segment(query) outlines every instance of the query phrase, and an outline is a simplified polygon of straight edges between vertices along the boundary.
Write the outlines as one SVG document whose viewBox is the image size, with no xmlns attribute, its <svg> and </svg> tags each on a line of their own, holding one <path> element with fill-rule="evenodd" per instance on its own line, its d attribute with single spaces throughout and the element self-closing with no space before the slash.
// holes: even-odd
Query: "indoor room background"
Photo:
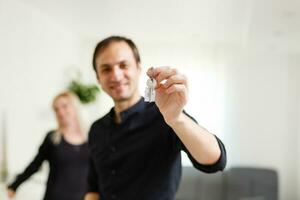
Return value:
<svg viewBox="0 0 300 200">
<path fill-rule="evenodd" d="M 185 110 L 197 119 L 198 123 L 206 127 L 224 141 L 227 150 L 228 160 L 227 168 L 238 166 L 269 168 L 277 171 L 279 183 L 279 196 L 281 200 L 300 200 L 300 145 L 300 105 L 299 101 L 300 87 L 300 2 L 295 0 L 247 0 L 218 0 L 204 1 L 188 0 L 144 1 L 132 0 L 128 1 L 106 0 L 97 1 L 63 0 L 59 1 L 41 0 L 0 0 L 0 158 L 1 166 L 7 169 L 9 180 L 24 169 L 33 157 L 48 130 L 55 128 L 55 119 L 51 106 L 52 98 L 59 92 L 66 89 L 71 80 L 79 74 L 82 81 L 91 84 L 97 84 L 91 61 L 94 48 L 97 42 L 110 35 L 121 35 L 129 37 L 135 41 L 140 51 L 142 62 L 142 76 L 140 80 L 140 92 L 144 93 L 147 68 L 154 66 L 174 66 L 189 78 L 189 101 Z M 21 186 L 16 199 L 21 200 L 39 200 L 43 194 L 48 165 L 44 165 L 41 170 L 26 183 Z M 96 102 L 84 106 L 84 116 L 89 123 L 105 114 L 113 106 L 113 102 L 101 91 Z M 0 199 L 6 199 L 3 183 L 0 192 Z M 183 156 L 183 166 L 191 166 L 190 162 Z"/>
</svg>

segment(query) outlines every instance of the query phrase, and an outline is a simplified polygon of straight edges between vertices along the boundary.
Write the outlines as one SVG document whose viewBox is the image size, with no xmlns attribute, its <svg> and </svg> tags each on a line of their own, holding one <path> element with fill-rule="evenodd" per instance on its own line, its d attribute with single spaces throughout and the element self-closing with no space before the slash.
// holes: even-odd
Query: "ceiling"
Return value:
<svg viewBox="0 0 300 200">
<path fill-rule="evenodd" d="M 62 0 L 58 1 L 50 0 L 19 0 L 35 7 L 50 16 L 56 19 L 58 22 L 83 35 L 90 38 L 99 38 L 99 36 L 114 34 L 121 34 L 146 40 L 195 40 L 208 43 L 235 43 L 250 44 L 253 42 L 274 45 L 279 44 L 291 49 L 295 48 L 299 49 L 296 41 L 300 41 L 300 1 L 296 0 L 212 0 L 208 1 L 200 0 L 150 0 L 146 1 L 138 0 L 85 0 Z"/>
</svg>

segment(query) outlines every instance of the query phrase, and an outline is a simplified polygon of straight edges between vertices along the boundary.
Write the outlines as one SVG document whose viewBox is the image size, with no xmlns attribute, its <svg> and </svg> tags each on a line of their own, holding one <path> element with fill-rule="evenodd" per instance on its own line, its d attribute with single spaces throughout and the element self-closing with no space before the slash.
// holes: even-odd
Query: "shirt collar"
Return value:
<svg viewBox="0 0 300 200">
<path fill-rule="evenodd" d="M 121 119 L 121 123 L 124 123 L 128 118 L 134 114 L 143 111 L 146 106 L 146 104 L 143 97 L 141 97 L 139 101 L 132 106 L 125 110 L 120 113 Z M 114 124 L 114 120 L 115 114 L 114 107 L 110 110 L 109 114 L 111 119 L 111 123 L 112 121 Z"/>
</svg>

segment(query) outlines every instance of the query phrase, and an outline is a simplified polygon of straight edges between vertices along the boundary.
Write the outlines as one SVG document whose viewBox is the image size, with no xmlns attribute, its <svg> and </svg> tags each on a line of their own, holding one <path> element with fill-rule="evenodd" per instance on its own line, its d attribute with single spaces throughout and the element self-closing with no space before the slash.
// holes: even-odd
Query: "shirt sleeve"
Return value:
<svg viewBox="0 0 300 200">
<path fill-rule="evenodd" d="M 221 153 L 219 158 L 216 163 L 209 165 L 202 164 L 200 163 L 195 159 L 193 157 L 191 154 L 175 133 L 174 133 L 176 144 L 176 148 L 180 150 L 182 150 L 187 153 L 188 156 L 194 167 L 199 170 L 206 173 L 214 173 L 218 171 L 222 171 L 225 169 L 227 160 L 226 150 L 224 145 L 220 139 L 216 136 L 215 136 L 217 140 Z M 197 123 L 197 121 L 192 117 L 184 111 L 184 113 L 194 121 Z"/>
<path fill-rule="evenodd" d="M 46 160 L 49 152 L 49 148 L 51 144 L 51 140 L 50 136 L 52 132 L 48 133 L 42 144 L 40 146 L 37 154 L 31 162 L 21 174 L 17 175 L 14 181 L 9 185 L 8 184 L 8 188 L 13 190 L 16 191 L 19 186 L 25 181 L 38 171 L 40 167 L 44 160 Z"/>
<path fill-rule="evenodd" d="M 182 141 L 181 143 L 180 141 L 182 150 L 186 152 L 194 167 L 197 169 L 206 173 L 214 173 L 219 171 L 223 171 L 225 169 L 227 160 L 226 156 L 226 152 L 224 144 L 223 144 L 219 138 L 215 136 L 218 142 L 219 147 L 221 151 L 221 154 L 217 162 L 211 165 L 205 165 L 200 163 L 193 158 L 193 157 L 187 149 L 183 144 Z"/>
<path fill-rule="evenodd" d="M 100 193 L 99 192 L 98 181 L 98 177 L 95 169 L 95 165 L 91 157 L 90 156 L 89 163 L 89 167 L 87 179 L 87 193 L 92 192 Z"/>
<path fill-rule="evenodd" d="M 93 192 L 99 193 L 98 176 L 96 169 L 96 165 L 94 160 L 93 159 L 91 151 L 91 142 L 95 140 L 92 138 L 93 134 L 94 133 L 92 133 L 94 129 L 95 123 L 91 126 L 89 133 L 88 141 L 89 155 L 89 163 L 87 179 L 87 189 L 86 193 Z"/>
</svg>

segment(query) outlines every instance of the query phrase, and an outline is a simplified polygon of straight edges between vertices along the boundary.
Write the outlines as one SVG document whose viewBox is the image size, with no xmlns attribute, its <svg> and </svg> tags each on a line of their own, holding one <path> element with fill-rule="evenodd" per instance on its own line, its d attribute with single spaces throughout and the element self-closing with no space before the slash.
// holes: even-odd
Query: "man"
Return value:
<svg viewBox="0 0 300 200">
<path fill-rule="evenodd" d="M 179 184 L 181 175 L 181 162 L 180 151 L 183 150 L 187 153 L 195 168 L 208 173 L 216 172 L 225 168 L 226 162 L 226 153 L 222 142 L 215 136 L 199 125 L 189 116 L 183 110 L 188 98 L 187 85 L 187 78 L 172 67 L 162 67 L 150 68 L 146 74 L 157 81 L 155 103 L 145 102 L 138 90 L 138 82 L 141 70 L 139 53 L 134 43 L 129 39 L 117 36 L 112 36 L 101 41 L 95 48 L 93 59 L 93 66 L 102 89 L 113 99 L 115 105 L 108 114 L 94 123 L 91 128 L 89 136 L 90 162 L 90 170 L 88 178 L 89 188 L 84 200 L 108 200 L 112 199 L 133 200 L 173 200 Z"/>
</svg>

